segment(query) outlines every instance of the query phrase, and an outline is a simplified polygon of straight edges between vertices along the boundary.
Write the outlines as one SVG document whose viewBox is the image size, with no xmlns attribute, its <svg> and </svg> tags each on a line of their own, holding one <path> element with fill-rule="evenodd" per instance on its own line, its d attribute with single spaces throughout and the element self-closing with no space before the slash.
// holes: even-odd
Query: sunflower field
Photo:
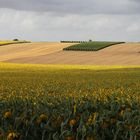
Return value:
<svg viewBox="0 0 140 140">
<path fill-rule="evenodd" d="M 140 140 L 140 67 L 122 67 L 116 66 L 112 67 L 76 66 L 30 65 L 10 64 L 0 63 L 0 140 Z"/>
</svg>

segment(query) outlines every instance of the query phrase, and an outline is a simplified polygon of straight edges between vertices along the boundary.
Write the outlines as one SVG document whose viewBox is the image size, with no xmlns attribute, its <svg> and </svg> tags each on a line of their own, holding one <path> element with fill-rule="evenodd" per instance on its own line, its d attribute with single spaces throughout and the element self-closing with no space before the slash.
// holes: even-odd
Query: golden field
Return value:
<svg viewBox="0 0 140 140">
<path fill-rule="evenodd" d="M 91 51 L 87 52 L 83 51 L 64 51 L 63 49 L 70 46 L 76 44 L 74 43 L 68 43 L 48 42 L 39 42 L 37 43 L 36 42 L 32 43 L 15 44 L 4 46 L 0 46 L 0 61 L 3 62 L 21 63 L 36 64 L 51 64 L 80 65 L 120 65 L 124 66 L 133 65 L 140 65 L 140 52 L 139 54 L 140 48 L 140 43 L 127 43 L 115 45 L 109 47 L 95 52 Z"/>
</svg>

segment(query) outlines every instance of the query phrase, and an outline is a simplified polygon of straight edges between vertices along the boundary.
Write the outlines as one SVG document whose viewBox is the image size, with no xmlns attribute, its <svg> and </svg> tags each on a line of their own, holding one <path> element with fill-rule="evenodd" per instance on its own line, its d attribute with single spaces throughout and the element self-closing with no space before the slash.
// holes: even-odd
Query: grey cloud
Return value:
<svg viewBox="0 0 140 140">
<path fill-rule="evenodd" d="M 20 11 L 1 9 L 0 12 L 0 39 L 11 39 L 16 38 L 37 41 L 49 41 L 72 40 L 87 40 L 90 38 L 97 40 L 102 40 L 125 41 L 140 41 L 140 20 L 139 15 L 107 15 L 103 14 L 87 15 L 75 15 L 59 16 L 53 15 L 55 16 L 51 16 L 47 13 L 41 14 L 36 14 L 35 12 L 21 11 Z"/>
<path fill-rule="evenodd" d="M 48 12 L 58 14 L 58 13 L 61 14 L 139 14 L 140 12 L 140 4 L 139 0 L 0 0 L 0 8 L 9 8 L 19 10 L 29 11 L 44 12 Z"/>
<path fill-rule="evenodd" d="M 140 0 L 0 0 L 0 39 L 11 39 L 16 38 L 37 41 L 48 41 L 71 40 L 87 40 L 90 38 L 97 40 L 130 41 L 140 41 Z"/>
</svg>

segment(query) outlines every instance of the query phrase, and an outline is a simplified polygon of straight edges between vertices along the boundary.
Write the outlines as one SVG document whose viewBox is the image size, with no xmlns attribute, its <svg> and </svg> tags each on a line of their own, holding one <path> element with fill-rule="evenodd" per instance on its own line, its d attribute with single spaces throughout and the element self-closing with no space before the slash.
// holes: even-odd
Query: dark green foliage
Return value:
<svg viewBox="0 0 140 140">
<path fill-rule="evenodd" d="M 92 42 L 88 41 L 90 42 L 82 43 L 74 45 L 71 46 L 63 49 L 64 50 L 80 51 L 97 51 L 102 49 L 113 45 L 125 43 L 126 42 Z"/>
<path fill-rule="evenodd" d="M 17 39 L 13 39 L 13 41 L 20 41 Z"/>
<path fill-rule="evenodd" d="M 140 140 L 140 102 L 139 104 L 140 96 L 140 69 L 132 69 L 96 70 L 67 69 L 63 70 L 59 69 L 54 69 L 47 67 L 45 68 L 40 66 L 31 68 L 28 64 L 25 68 L 15 66 L 15 68 L 9 67 L 10 68 L 0 67 L 0 136 L 0 140 L 72 140 Z M 17 137 L 13 139 L 8 139 L 9 133 L 16 133 Z M 4 115 L 10 111 L 12 115 Z M 70 123 L 73 119 L 76 122 Z"/>
<path fill-rule="evenodd" d="M 87 43 L 87 41 L 59 41 L 62 43 Z"/>
</svg>

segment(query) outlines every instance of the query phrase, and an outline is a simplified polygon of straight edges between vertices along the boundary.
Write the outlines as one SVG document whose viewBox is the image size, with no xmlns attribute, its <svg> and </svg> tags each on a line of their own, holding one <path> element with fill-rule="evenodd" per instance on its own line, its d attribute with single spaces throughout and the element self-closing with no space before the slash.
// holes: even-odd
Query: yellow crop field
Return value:
<svg viewBox="0 0 140 140">
<path fill-rule="evenodd" d="M 28 41 L 16 41 L 4 40 L 0 40 L 0 46 L 13 44 L 24 43 L 31 43 Z"/>
<path fill-rule="evenodd" d="M 5 45 L 6 44 L 13 43 L 13 41 L 0 41 L 0 45 Z"/>
<path fill-rule="evenodd" d="M 0 139 L 3 140 L 130 140 L 140 140 L 140 71 L 140 66 L 102 66 L 58 65 L 40 65 L 16 64 L 0 63 Z"/>
</svg>

